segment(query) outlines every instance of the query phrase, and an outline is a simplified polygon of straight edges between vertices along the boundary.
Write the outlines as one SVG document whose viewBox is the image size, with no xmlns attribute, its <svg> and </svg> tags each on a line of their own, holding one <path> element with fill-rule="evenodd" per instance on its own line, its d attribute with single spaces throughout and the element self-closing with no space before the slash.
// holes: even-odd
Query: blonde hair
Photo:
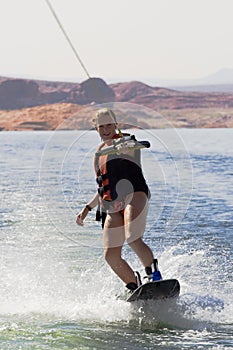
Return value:
<svg viewBox="0 0 233 350">
<path fill-rule="evenodd" d="M 94 118 L 93 119 L 94 126 L 97 127 L 98 123 L 98 121 L 101 117 L 105 116 L 109 116 L 112 120 L 114 124 L 118 124 L 117 123 L 116 117 L 114 113 L 111 109 L 105 108 L 101 108 L 103 109 L 98 110 L 96 113 Z"/>
</svg>

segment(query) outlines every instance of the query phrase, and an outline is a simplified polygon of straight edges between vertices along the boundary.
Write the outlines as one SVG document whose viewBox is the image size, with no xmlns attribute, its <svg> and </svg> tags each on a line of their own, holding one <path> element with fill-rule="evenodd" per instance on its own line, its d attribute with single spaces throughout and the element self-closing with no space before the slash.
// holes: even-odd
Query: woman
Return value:
<svg viewBox="0 0 233 350">
<path fill-rule="evenodd" d="M 107 214 L 103 227 L 104 251 L 105 259 L 112 269 L 126 285 L 129 290 L 134 291 L 141 282 L 127 262 L 121 256 L 123 244 L 126 241 L 139 258 L 145 269 L 149 279 L 153 278 L 152 275 L 152 263 L 157 272 L 157 265 L 150 248 L 143 242 L 142 237 L 145 230 L 148 207 L 149 190 L 141 170 L 140 153 L 139 149 L 122 148 L 118 150 L 117 154 L 106 154 L 102 155 L 101 151 L 120 140 L 124 135 L 117 128 L 117 123 L 115 115 L 112 110 L 105 108 L 98 111 L 94 120 L 95 127 L 103 142 L 98 148 L 94 160 L 98 186 L 98 192 L 77 216 L 76 223 L 83 226 L 83 221 L 90 210 L 97 206 L 100 201 L 101 210 Z"/>
</svg>

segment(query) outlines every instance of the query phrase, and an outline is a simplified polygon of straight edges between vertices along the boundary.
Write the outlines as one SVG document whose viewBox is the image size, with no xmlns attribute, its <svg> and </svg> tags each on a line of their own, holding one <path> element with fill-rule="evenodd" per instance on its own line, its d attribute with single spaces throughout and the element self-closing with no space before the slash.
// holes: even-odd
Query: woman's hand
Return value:
<svg viewBox="0 0 233 350">
<path fill-rule="evenodd" d="M 80 226 L 84 226 L 84 222 L 83 222 L 87 215 L 89 211 L 90 211 L 98 205 L 99 200 L 99 196 L 98 192 L 96 192 L 92 199 L 84 207 L 77 215 L 76 219 L 76 223 Z"/>
<path fill-rule="evenodd" d="M 83 222 L 87 215 L 89 211 L 87 207 L 84 207 L 81 211 L 81 212 L 77 214 L 76 221 L 76 223 L 80 226 L 84 226 L 84 222 Z"/>
<path fill-rule="evenodd" d="M 116 153 L 117 155 L 124 154 L 134 156 L 134 149 L 133 149 L 135 145 L 135 141 L 133 140 L 128 141 L 122 142 L 116 145 L 115 147 L 117 151 Z"/>
</svg>

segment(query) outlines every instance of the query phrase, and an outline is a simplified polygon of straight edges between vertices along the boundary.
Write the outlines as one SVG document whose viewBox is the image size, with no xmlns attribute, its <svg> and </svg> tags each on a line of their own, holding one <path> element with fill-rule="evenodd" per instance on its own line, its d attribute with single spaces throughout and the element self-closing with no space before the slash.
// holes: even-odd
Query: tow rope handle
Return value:
<svg viewBox="0 0 233 350">
<path fill-rule="evenodd" d="M 113 140 L 113 144 L 111 146 L 104 148 L 96 153 L 96 156 L 119 153 L 121 148 L 128 148 L 133 150 L 136 149 L 146 148 L 150 148 L 150 142 L 148 141 L 137 141 L 134 136 L 135 135 L 129 135 L 131 136 L 126 136 L 116 140 Z"/>
</svg>

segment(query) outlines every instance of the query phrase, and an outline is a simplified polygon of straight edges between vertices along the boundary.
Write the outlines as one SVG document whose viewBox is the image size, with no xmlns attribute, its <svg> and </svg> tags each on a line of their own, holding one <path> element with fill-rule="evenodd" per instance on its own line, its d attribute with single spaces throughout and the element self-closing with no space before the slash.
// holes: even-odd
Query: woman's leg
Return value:
<svg viewBox="0 0 233 350">
<path fill-rule="evenodd" d="M 113 270 L 123 282 L 127 284 L 129 283 L 136 282 L 136 279 L 133 271 L 126 261 L 121 257 L 122 247 L 124 243 L 125 239 L 125 235 L 123 215 L 118 212 L 116 213 L 108 214 L 105 222 L 104 229 L 104 255 L 107 262 Z"/>
<path fill-rule="evenodd" d="M 144 267 L 147 267 L 152 265 L 154 259 L 153 254 L 151 250 L 141 238 L 140 238 L 135 241 L 130 243 L 129 244 L 131 248 L 132 248 L 139 258 L 141 262 Z"/>
<path fill-rule="evenodd" d="M 146 221 L 148 210 L 148 198 L 144 192 L 135 192 L 126 206 L 124 215 L 125 229 L 127 242 L 137 255 L 142 263 L 144 267 L 150 266 L 153 262 L 153 254 L 150 248 L 143 242 L 142 237 L 144 233 L 146 225 Z"/>
</svg>

